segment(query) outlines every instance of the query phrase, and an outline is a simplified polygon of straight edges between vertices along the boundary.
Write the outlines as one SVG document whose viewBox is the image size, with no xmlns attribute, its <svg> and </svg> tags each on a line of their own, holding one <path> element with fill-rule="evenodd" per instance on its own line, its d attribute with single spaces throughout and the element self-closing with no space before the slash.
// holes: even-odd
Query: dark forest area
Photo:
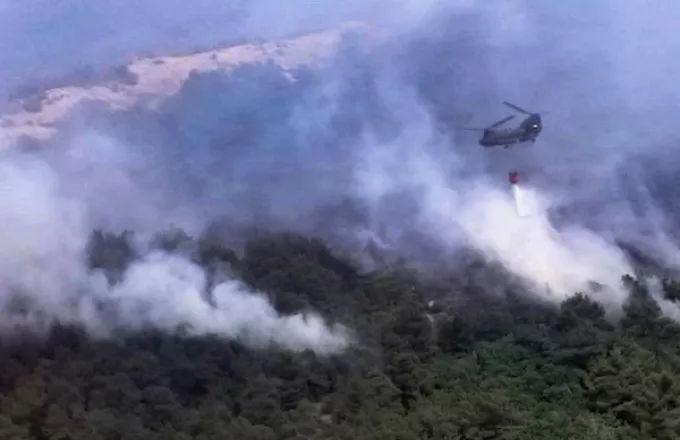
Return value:
<svg viewBox="0 0 680 440">
<path fill-rule="evenodd" d="M 290 234 L 280 234 L 250 239 L 242 256 L 208 241 L 189 238 L 156 240 L 156 245 L 172 253 L 189 240 L 195 243 L 194 260 L 207 269 L 219 262 L 231 264 L 233 272 L 252 286 L 268 291 L 278 310 L 292 312 L 311 307 L 354 328 L 358 341 L 345 353 L 329 356 L 279 350 L 250 349 L 238 342 L 211 337 L 189 337 L 152 332 L 124 335 L 114 340 L 91 340 L 76 328 L 56 327 L 46 341 L 32 341 L 29 336 L 4 346 L 0 358 L 0 438 L 10 440 L 37 439 L 373 439 L 675 439 L 680 435 L 678 396 L 680 364 L 679 325 L 661 316 L 661 311 L 643 284 L 626 275 L 623 280 L 631 292 L 618 321 L 609 321 L 602 306 L 578 292 L 557 306 L 539 305 L 519 293 L 489 298 L 470 285 L 448 293 L 456 302 L 427 303 L 425 291 L 445 291 L 447 286 L 418 283 L 410 275 L 384 271 L 360 274 L 351 262 L 335 257 L 321 241 Z M 94 231 L 89 245 L 90 267 L 103 269 L 114 278 L 136 257 L 128 236 Z M 678 284 L 667 282 L 664 289 L 671 300 L 680 294 Z"/>
</svg>

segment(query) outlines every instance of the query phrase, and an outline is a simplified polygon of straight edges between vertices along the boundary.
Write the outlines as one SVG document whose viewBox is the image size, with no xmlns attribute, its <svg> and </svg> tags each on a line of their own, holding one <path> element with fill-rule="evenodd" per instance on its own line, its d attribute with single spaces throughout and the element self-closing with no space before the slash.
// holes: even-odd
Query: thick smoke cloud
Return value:
<svg viewBox="0 0 680 440">
<path fill-rule="evenodd" d="M 230 279 L 219 284 L 212 290 L 211 295 L 215 303 L 215 308 L 205 299 L 206 274 L 200 267 L 181 257 L 159 253 L 152 253 L 127 270 L 123 282 L 112 288 L 105 287 L 99 292 L 101 300 L 115 303 L 116 320 L 115 325 L 129 331 L 142 330 L 147 327 L 168 331 L 176 331 L 179 325 L 187 326 L 186 332 L 195 335 L 213 334 L 238 339 L 251 346 L 267 346 L 271 344 L 292 350 L 312 349 L 322 353 L 332 353 L 340 351 L 347 346 L 348 336 L 343 329 L 329 330 L 322 318 L 312 315 L 279 316 L 265 295 L 254 293 L 237 280 Z M 105 285 L 104 280 L 100 278 L 100 284 Z"/>
<path fill-rule="evenodd" d="M 272 65 L 239 68 L 229 74 L 213 73 L 194 77 L 156 113 L 123 115 L 112 125 L 100 121 L 42 158 L 33 174 L 9 161 L 6 186 L 45 195 L 20 210 L 12 205 L 23 197 L 7 198 L 6 228 L 11 231 L 16 221 L 28 230 L 20 232 L 51 246 L 6 253 L 6 279 L 32 293 L 45 310 L 58 310 L 67 296 L 49 295 L 55 288 L 64 290 L 83 279 L 80 252 L 87 229 L 95 225 L 151 231 L 171 222 L 196 232 L 220 215 L 237 224 L 318 234 L 336 244 L 355 249 L 370 244 L 423 269 L 434 261 L 453 270 L 458 252 L 471 247 L 526 281 L 533 294 L 557 300 L 578 290 L 590 291 L 606 304 L 619 305 L 624 297 L 618 279 L 634 269 L 621 243 L 634 247 L 662 266 L 677 270 L 675 171 L 672 159 L 677 151 L 671 104 L 678 95 L 662 72 L 671 72 L 676 60 L 650 53 L 649 47 L 669 54 L 679 40 L 667 24 L 680 9 L 670 4 L 664 12 L 637 11 L 637 2 L 538 4 L 517 0 L 498 5 L 471 1 L 442 6 L 408 4 L 416 18 L 400 13 L 389 23 L 393 38 L 369 54 L 359 38 L 349 39 L 337 55 L 322 67 L 285 73 Z M 133 329 L 146 324 L 165 329 L 196 318 L 195 332 L 216 332 L 258 343 L 288 328 L 285 347 L 334 347 L 342 341 L 318 322 L 277 316 L 260 298 L 241 294 L 239 285 L 229 282 L 215 290 L 216 310 L 201 302 L 201 274 L 190 262 L 153 254 L 128 271 L 125 281 L 113 289 L 95 289 L 101 296 L 121 300 L 123 321 L 107 326 L 97 320 L 97 308 L 83 306 L 80 319 L 108 331 L 120 324 Z M 458 126 L 480 126 L 506 116 L 503 99 L 536 111 L 547 110 L 544 132 L 534 146 L 486 150 L 478 146 L 474 137 L 454 130 Z M 43 262 L 58 248 L 65 257 L 43 274 L 43 285 L 24 284 L 28 262 Z M 519 217 L 505 176 L 516 167 L 522 174 L 521 196 L 535 215 Z M 240 299 L 254 302 L 251 319 L 241 325 L 231 314 L 243 304 Z M 168 303 L 154 302 L 163 286 Z M 67 231 L 58 240 L 46 231 Z M 639 36 L 637 40 L 621 40 L 622 33 Z M 38 228 L 34 216 L 46 224 Z"/>
<path fill-rule="evenodd" d="M 95 135 L 77 139 L 75 143 L 65 147 L 64 154 L 27 155 L 9 151 L 0 158 L 0 209 L 0 226 L 3 231 L 3 245 L 0 252 L 0 327 L 3 335 L 20 328 L 45 332 L 56 322 L 81 326 L 95 337 L 111 337 L 123 333 L 151 329 L 195 335 L 211 334 L 238 340 L 255 347 L 276 346 L 291 350 L 311 349 L 323 354 L 339 352 L 347 346 L 350 336 L 343 327 L 329 327 L 321 317 L 313 314 L 280 316 L 263 293 L 254 292 L 238 280 L 228 277 L 208 291 L 207 276 L 203 269 L 184 256 L 145 251 L 139 246 L 144 256 L 127 268 L 120 282 L 111 286 L 103 273 L 87 269 L 87 244 L 90 233 L 104 217 L 97 217 L 105 208 L 115 222 L 115 211 L 134 212 L 125 219 L 134 224 L 145 224 L 151 219 L 159 222 L 159 217 L 148 217 L 149 212 L 161 213 L 153 206 L 141 214 L 134 211 L 144 207 L 144 202 L 152 202 L 151 193 L 137 192 L 129 184 L 134 168 L 125 166 L 125 149 L 109 150 L 116 142 Z M 89 155 L 80 154 L 86 139 Z M 79 167 L 88 167 L 88 173 L 83 176 Z M 98 154 L 99 161 L 86 160 Z"/>
<path fill-rule="evenodd" d="M 26 158 L 18 158 L 11 154 L 2 156 L 0 184 L 2 190 L 0 222 L 3 232 L 3 243 L 0 253 L 0 299 L 4 317 L 0 320 L 3 327 L 12 327 L 11 316 L 20 316 L 33 324 L 44 325 L 46 320 L 41 311 L 46 311 L 53 316 L 63 317 L 68 315 L 74 298 L 72 291 L 84 277 L 84 266 L 81 256 L 86 244 L 87 225 L 83 223 L 81 207 L 62 197 L 59 193 L 57 177 L 44 162 Z"/>
</svg>

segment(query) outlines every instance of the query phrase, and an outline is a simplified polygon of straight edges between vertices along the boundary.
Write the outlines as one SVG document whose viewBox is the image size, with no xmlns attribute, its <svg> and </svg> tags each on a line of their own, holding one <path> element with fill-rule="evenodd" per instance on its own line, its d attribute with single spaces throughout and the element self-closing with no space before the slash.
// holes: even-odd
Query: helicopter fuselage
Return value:
<svg viewBox="0 0 680 440">
<path fill-rule="evenodd" d="M 485 147 L 503 146 L 508 147 L 513 144 L 530 141 L 534 142 L 537 137 L 540 133 L 542 129 L 540 118 L 532 115 L 521 122 L 519 126 L 511 128 L 501 129 L 489 129 L 485 130 L 482 137 L 479 141 L 479 144 Z"/>
</svg>

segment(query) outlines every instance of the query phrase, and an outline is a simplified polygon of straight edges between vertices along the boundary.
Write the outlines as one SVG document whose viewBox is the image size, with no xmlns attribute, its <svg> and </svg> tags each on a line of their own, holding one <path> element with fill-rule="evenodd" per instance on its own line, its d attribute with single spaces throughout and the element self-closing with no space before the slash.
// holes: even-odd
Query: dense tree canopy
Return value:
<svg viewBox="0 0 680 440">
<path fill-rule="evenodd" d="M 626 276 L 631 294 L 620 321 L 610 322 L 602 306 L 584 294 L 576 294 L 555 307 L 533 304 L 520 294 L 430 305 L 422 292 L 438 287 L 421 285 L 405 274 L 382 272 L 359 274 L 351 263 L 333 255 L 321 241 L 288 234 L 262 237 L 247 242 L 243 256 L 204 239 L 196 240 L 177 230 L 159 234 L 153 245 L 169 252 L 188 252 L 206 269 L 221 261 L 230 263 L 235 274 L 252 286 L 269 293 L 279 311 L 316 310 L 355 329 L 360 343 L 341 355 L 321 356 L 309 351 L 260 350 L 215 337 L 186 337 L 149 331 L 119 339 L 91 340 L 79 328 L 55 327 L 47 341 L 17 340 L 4 346 L 0 360 L 0 439 L 51 439 L 351 439 L 671 439 L 680 436 L 677 324 L 664 318 L 643 285 Z M 107 270 L 113 284 L 136 257 L 129 233 L 118 235 L 95 230 L 89 248 L 91 267 Z M 677 283 L 665 283 L 668 298 L 677 298 Z M 464 296 L 466 292 L 451 292 L 450 296 Z"/>
</svg>

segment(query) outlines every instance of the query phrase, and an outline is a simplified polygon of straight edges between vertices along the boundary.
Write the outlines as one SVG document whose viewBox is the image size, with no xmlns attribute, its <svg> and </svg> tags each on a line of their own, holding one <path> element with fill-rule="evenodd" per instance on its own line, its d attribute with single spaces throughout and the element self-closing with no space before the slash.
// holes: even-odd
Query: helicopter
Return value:
<svg viewBox="0 0 680 440">
<path fill-rule="evenodd" d="M 534 143 L 536 139 L 542 130 L 541 114 L 537 113 L 532 113 L 520 107 L 506 101 L 503 104 L 521 113 L 528 115 L 518 126 L 510 128 L 500 129 L 495 128 L 514 118 L 517 115 L 511 115 L 485 128 L 466 128 L 463 130 L 476 131 L 482 131 L 483 134 L 479 141 L 480 145 L 486 147 L 503 146 L 507 148 L 514 144 L 524 142 L 529 142 Z"/>
</svg>

